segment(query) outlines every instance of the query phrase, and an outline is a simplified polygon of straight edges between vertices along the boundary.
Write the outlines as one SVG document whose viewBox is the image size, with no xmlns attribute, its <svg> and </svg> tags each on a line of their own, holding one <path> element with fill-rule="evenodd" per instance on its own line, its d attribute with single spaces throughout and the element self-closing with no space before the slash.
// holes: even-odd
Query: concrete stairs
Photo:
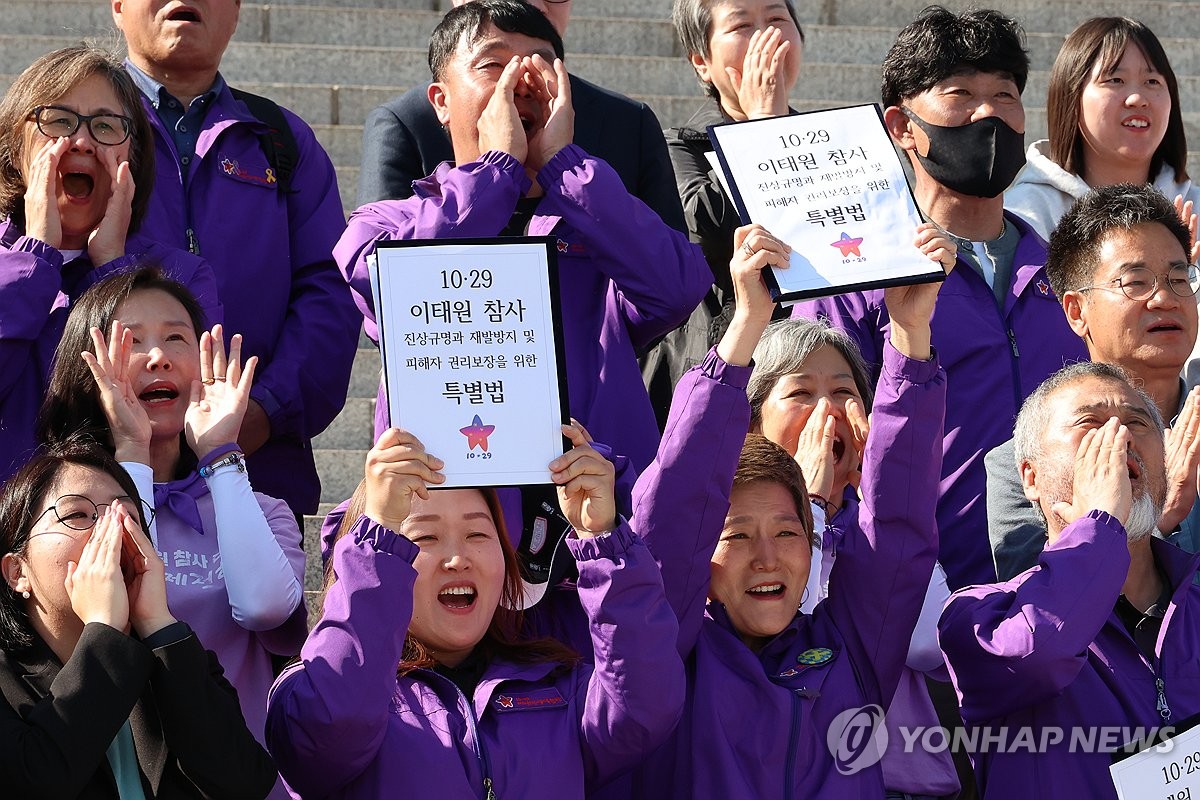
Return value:
<svg viewBox="0 0 1200 800">
<path fill-rule="evenodd" d="M 415 85 L 427 83 L 426 46 L 428 36 L 450 0 L 284 0 L 267 4 L 242 3 L 239 30 L 223 61 L 223 73 L 235 85 L 265 95 L 293 109 L 312 125 L 337 166 L 342 200 L 347 211 L 353 208 L 360 160 L 362 123 L 370 109 Z M 569 68 L 584 77 L 650 103 L 665 128 L 683 123 L 702 102 L 702 95 L 680 51 L 669 21 L 670 0 L 576 0 L 566 42 Z M 1064 35 L 1085 18 L 1098 15 L 1129 15 L 1145 21 L 1162 39 L 1180 80 L 1181 105 L 1194 150 L 1200 147 L 1200 3 L 1157 0 L 994 0 L 993 5 L 1023 21 L 1034 68 L 1024 98 L 1028 116 L 1027 142 L 1046 135 L 1044 104 L 1048 71 Z M 878 100 L 879 63 L 900 28 L 909 22 L 930 0 L 798 0 L 798 10 L 808 38 L 794 106 L 804 110 Z M 90 37 L 121 50 L 106 3 L 89 0 L 4 0 L 5 25 L 0 29 L 0 89 L 42 52 Z M 365 450 L 369 447 L 378 365 L 378 353 L 365 339 L 359 351 L 346 410 L 315 442 L 323 483 L 323 511 L 350 495 L 361 476 Z M 318 588 L 319 559 L 313 558 L 308 589 Z M 949 8 L 966 8 L 965 0 L 942 0 Z M 315 543 L 316 517 L 309 523 L 309 541 Z"/>
</svg>

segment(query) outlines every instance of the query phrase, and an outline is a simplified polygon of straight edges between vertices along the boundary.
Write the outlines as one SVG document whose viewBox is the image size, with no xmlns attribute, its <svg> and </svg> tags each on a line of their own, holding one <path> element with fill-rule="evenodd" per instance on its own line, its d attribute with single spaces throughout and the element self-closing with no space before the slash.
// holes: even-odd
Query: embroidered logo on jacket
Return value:
<svg viewBox="0 0 1200 800">
<path fill-rule="evenodd" d="M 527 692 L 507 694 L 498 694 L 493 701 L 498 712 L 509 712 L 539 710 L 564 707 L 568 704 L 556 688 L 551 687 Z"/>
<path fill-rule="evenodd" d="M 273 186 L 278 182 L 273 169 L 269 167 L 265 168 L 263 176 L 254 174 L 242 168 L 237 160 L 224 156 L 221 161 L 222 169 L 227 175 L 266 186 Z"/>
</svg>

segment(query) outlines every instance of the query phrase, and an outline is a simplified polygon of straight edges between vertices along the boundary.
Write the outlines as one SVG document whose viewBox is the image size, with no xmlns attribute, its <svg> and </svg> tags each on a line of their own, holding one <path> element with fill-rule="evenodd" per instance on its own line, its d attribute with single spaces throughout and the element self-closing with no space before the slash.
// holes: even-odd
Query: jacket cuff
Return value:
<svg viewBox="0 0 1200 800">
<path fill-rule="evenodd" d="M 532 186 L 532 182 L 525 171 L 524 165 L 507 152 L 495 150 L 491 150 L 481 155 L 476 163 L 492 166 L 508 174 L 516 180 L 521 195 L 524 196 Z"/>
<path fill-rule="evenodd" d="M 143 639 L 143 644 L 148 648 L 153 650 L 179 642 L 193 635 L 193 630 L 184 622 L 178 621 L 164 627 Z"/>
<path fill-rule="evenodd" d="M 569 548 L 577 561 L 604 559 L 614 560 L 622 556 L 640 540 L 623 517 L 619 517 L 617 526 L 608 533 L 588 538 L 580 539 L 572 528 L 566 541 Z"/>
<path fill-rule="evenodd" d="M 15 251 L 29 253 L 60 270 L 63 265 L 63 257 L 61 252 L 57 249 L 39 239 L 27 236 L 19 236 L 11 249 Z"/>
<path fill-rule="evenodd" d="M 701 366 L 702 374 L 722 384 L 728 385 L 738 389 L 746 389 L 750 377 L 753 371 L 753 361 L 750 365 L 742 366 L 728 364 L 718 355 L 716 345 L 709 350 Z"/>
<path fill-rule="evenodd" d="M 549 186 L 560 182 L 563 174 L 567 171 L 582 165 L 587 153 L 576 144 L 568 144 L 555 154 L 542 168 L 537 174 L 538 183 L 544 190 Z"/>
<path fill-rule="evenodd" d="M 357 545 L 365 543 L 377 552 L 393 555 L 401 558 L 412 564 L 419 552 L 419 548 L 407 538 L 396 532 L 363 515 L 357 521 L 349 534 Z"/>
<path fill-rule="evenodd" d="M 931 357 L 927 360 L 919 360 L 910 358 L 900 353 L 892 344 L 889 336 L 883 347 L 883 370 L 893 377 L 917 385 L 924 384 L 934 379 L 940 370 L 940 365 L 936 350 L 931 347 Z"/>
</svg>

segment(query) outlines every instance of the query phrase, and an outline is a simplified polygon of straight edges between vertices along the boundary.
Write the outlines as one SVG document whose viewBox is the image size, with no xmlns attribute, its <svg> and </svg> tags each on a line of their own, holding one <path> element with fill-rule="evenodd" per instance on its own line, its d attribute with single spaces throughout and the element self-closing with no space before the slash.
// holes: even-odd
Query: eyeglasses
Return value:
<svg viewBox="0 0 1200 800">
<path fill-rule="evenodd" d="M 47 514 L 53 512 L 58 522 L 73 530 L 86 531 L 92 529 L 104 509 L 112 505 L 111 503 L 97 504 L 87 497 L 82 495 L 68 494 L 58 498 L 53 505 L 45 509 L 33 522 L 31 527 L 35 526 Z M 113 502 L 121 504 L 130 515 L 137 519 L 140 503 L 128 495 L 115 497 Z M 154 518 L 154 511 L 145 501 L 141 501 L 140 506 L 141 515 L 147 527 Z"/>
<path fill-rule="evenodd" d="M 42 134 L 50 138 L 67 137 L 73 136 L 82 124 L 86 123 L 89 132 L 94 140 L 101 145 L 112 146 L 120 145 L 128 139 L 131 133 L 132 121 L 130 117 L 116 114 L 83 115 L 69 109 L 55 106 L 39 106 L 34 108 L 28 119 L 35 121 Z"/>
<path fill-rule="evenodd" d="M 1100 289 L 1112 291 L 1119 289 L 1132 301 L 1145 301 L 1158 292 L 1160 286 L 1164 285 L 1177 297 L 1194 297 L 1200 289 L 1200 268 L 1193 264 L 1188 265 L 1172 267 L 1164 277 L 1145 267 L 1136 267 L 1129 269 L 1116 278 L 1101 284 L 1081 288 L 1077 291 Z"/>
</svg>

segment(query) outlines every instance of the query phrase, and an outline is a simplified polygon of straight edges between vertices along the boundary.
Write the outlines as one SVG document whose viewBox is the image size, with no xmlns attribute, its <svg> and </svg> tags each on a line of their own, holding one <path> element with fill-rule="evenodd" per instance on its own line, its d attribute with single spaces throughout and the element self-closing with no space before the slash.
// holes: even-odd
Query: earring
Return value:
<svg viewBox="0 0 1200 800">
<path fill-rule="evenodd" d="M 22 597 L 27 600 L 31 598 L 31 593 L 27 590 L 22 592 Z"/>
</svg>

